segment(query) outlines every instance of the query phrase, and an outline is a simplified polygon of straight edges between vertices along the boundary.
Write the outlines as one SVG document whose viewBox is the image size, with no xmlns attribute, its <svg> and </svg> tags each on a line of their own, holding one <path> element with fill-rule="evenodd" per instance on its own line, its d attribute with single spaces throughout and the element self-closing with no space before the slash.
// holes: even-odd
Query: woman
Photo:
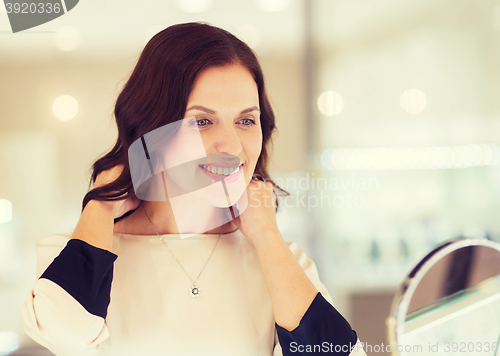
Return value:
<svg viewBox="0 0 500 356">
<path fill-rule="evenodd" d="M 84 198 L 82 214 L 73 234 L 47 236 L 37 243 L 37 280 L 23 307 L 24 326 L 28 335 L 57 355 L 250 355 L 311 355 L 313 351 L 344 355 L 364 355 L 356 334 L 331 304 L 330 294 L 319 280 L 315 265 L 294 243 L 286 242 L 280 234 L 275 220 L 276 198 L 267 170 L 268 146 L 275 127 L 274 116 L 266 94 L 262 71 L 256 57 L 248 46 L 226 31 L 206 24 L 188 23 L 172 26 L 155 35 L 145 47 L 131 76 L 116 102 L 115 115 L 119 133 L 117 143 L 107 155 L 95 162 L 92 178 L 95 187 Z"/>
</svg>

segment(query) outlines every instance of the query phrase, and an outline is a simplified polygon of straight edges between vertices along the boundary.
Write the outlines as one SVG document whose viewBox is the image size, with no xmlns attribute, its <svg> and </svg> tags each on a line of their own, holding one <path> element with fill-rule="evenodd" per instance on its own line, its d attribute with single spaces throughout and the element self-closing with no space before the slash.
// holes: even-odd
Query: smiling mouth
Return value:
<svg viewBox="0 0 500 356">
<path fill-rule="evenodd" d="M 220 175 L 229 176 L 233 175 L 238 173 L 241 168 L 243 164 L 238 165 L 240 166 L 221 168 L 223 167 L 213 167 L 215 166 L 210 167 L 209 165 L 200 165 L 201 168 L 211 173 Z"/>
</svg>

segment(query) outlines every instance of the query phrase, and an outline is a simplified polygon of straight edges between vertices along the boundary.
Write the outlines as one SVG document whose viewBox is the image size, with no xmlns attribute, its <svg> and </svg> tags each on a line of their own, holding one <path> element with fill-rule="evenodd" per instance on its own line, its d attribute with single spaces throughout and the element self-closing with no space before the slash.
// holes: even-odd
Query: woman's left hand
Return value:
<svg viewBox="0 0 500 356">
<path fill-rule="evenodd" d="M 276 217 L 276 196 L 274 192 L 272 183 L 258 180 L 252 180 L 247 187 L 247 192 L 248 201 L 247 208 L 242 212 L 240 216 L 235 219 L 235 223 L 239 229 L 254 245 L 258 242 L 260 238 L 264 238 L 270 234 L 279 233 Z"/>
</svg>

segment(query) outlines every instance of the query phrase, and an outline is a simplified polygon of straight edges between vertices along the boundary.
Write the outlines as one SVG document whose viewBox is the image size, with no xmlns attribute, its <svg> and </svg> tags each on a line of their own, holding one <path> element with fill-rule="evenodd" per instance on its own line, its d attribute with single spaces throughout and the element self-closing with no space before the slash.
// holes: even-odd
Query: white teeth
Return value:
<svg viewBox="0 0 500 356">
<path fill-rule="evenodd" d="M 209 172 L 211 172 L 215 174 L 223 175 L 227 176 L 237 174 L 240 168 L 240 167 L 241 166 L 228 168 L 223 168 L 219 167 L 219 168 L 214 167 L 210 167 L 207 165 L 201 165 L 201 167 Z"/>
</svg>

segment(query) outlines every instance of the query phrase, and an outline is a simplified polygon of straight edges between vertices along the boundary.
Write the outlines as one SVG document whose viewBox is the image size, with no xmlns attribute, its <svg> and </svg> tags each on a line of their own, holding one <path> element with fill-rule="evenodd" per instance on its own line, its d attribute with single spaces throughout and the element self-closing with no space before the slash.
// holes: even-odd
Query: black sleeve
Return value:
<svg viewBox="0 0 500 356">
<path fill-rule="evenodd" d="M 113 276 L 113 265 L 118 256 L 104 249 L 98 248 L 78 239 L 71 239 L 60 253 L 48 267 L 40 277 L 50 280 L 59 285 L 74 298 L 90 313 L 105 319 L 107 314 L 107 309 L 110 302 L 110 298 L 111 284 Z"/>
<path fill-rule="evenodd" d="M 357 335 L 350 325 L 340 313 L 318 292 L 315 298 L 302 318 L 298 327 L 291 331 L 288 331 L 275 323 L 279 341 L 283 352 L 283 356 L 312 355 L 337 355 L 348 356 L 353 349 L 357 341 Z"/>
</svg>

